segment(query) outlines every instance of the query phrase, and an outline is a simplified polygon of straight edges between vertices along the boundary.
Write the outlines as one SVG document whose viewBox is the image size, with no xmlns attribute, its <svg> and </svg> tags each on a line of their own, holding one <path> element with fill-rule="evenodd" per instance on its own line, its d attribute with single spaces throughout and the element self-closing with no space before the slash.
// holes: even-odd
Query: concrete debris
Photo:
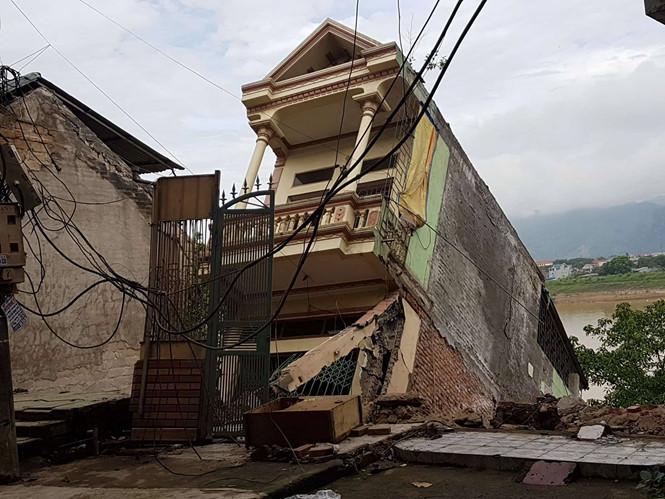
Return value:
<svg viewBox="0 0 665 499">
<path fill-rule="evenodd" d="M 424 398 L 409 392 L 406 393 L 396 393 L 379 396 L 374 402 L 377 406 L 384 407 L 393 407 L 404 406 L 421 407 L 424 403 Z"/>
<path fill-rule="evenodd" d="M 382 424 L 384 425 L 372 425 L 367 427 L 367 434 L 370 435 L 387 435 L 391 433 L 391 426 L 387 424 Z"/>
<path fill-rule="evenodd" d="M 533 428 L 541 430 L 554 430 L 560 420 L 557 408 L 557 404 L 558 400 L 553 396 L 548 394 L 537 398 L 536 403 L 530 404 L 505 401 L 497 404 L 495 415 L 490 424 L 495 428 L 501 428 L 505 424 L 522 426 L 526 425 Z"/>
<path fill-rule="evenodd" d="M 411 482 L 412 485 L 418 488 L 428 488 L 432 486 L 432 483 L 428 482 Z"/>
<path fill-rule="evenodd" d="M 293 449 L 294 454 L 299 458 L 301 458 L 307 455 L 308 455 L 309 451 L 314 447 L 314 444 L 304 444 L 300 446 Z"/>
<path fill-rule="evenodd" d="M 608 427 L 604 425 L 596 425 L 584 426 L 579 429 L 577 436 L 578 440 L 597 440 L 604 436 L 608 429 Z"/>
<path fill-rule="evenodd" d="M 566 432 L 576 436 L 582 426 L 605 425 L 610 431 L 634 435 L 652 435 L 665 436 L 665 405 L 636 405 L 625 409 L 605 407 L 589 407 L 581 398 L 568 396 L 558 399 L 549 394 L 538 398 L 535 403 L 519 403 L 508 401 L 499 402 L 496 407 L 495 415 L 491 422 L 492 428 L 513 429 L 526 427 L 530 429 Z"/>
<path fill-rule="evenodd" d="M 614 432 L 635 435 L 648 435 L 665 436 L 665 405 L 641 405 L 639 406 L 632 406 L 626 409 L 603 407 L 598 408 L 587 407 L 576 413 L 570 414 L 561 418 L 556 430 L 577 434 L 579 427 L 606 423 Z"/>
<path fill-rule="evenodd" d="M 363 425 L 356 427 L 351 430 L 350 435 L 352 437 L 357 437 L 365 435 L 367 432 L 368 426 L 366 425 Z"/>
<path fill-rule="evenodd" d="M 454 418 L 454 422 L 460 426 L 472 428 L 478 428 L 483 427 L 483 422 L 482 417 L 471 409 L 466 409 L 457 413 Z"/>
<path fill-rule="evenodd" d="M 584 409 L 587 405 L 585 401 L 580 397 L 570 396 L 566 396 L 559 399 L 557 403 L 557 411 L 558 415 L 562 417 L 571 414 L 579 412 Z"/>
<path fill-rule="evenodd" d="M 424 399 L 408 392 L 378 396 L 371 405 L 369 420 L 375 423 L 392 424 L 408 422 L 421 422 L 426 420 L 432 414 Z"/>
<path fill-rule="evenodd" d="M 531 485 L 552 485 L 557 486 L 564 485 L 572 481 L 577 467 L 576 463 L 560 462 L 552 462 L 538 461 L 533 464 L 523 480 L 523 483 Z"/>
<path fill-rule="evenodd" d="M 332 455 L 334 453 L 334 449 L 333 445 L 324 444 L 322 445 L 318 445 L 310 448 L 307 454 L 311 457 L 319 457 Z"/>
<path fill-rule="evenodd" d="M 293 495 L 286 498 L 288 499 L 341 499 L 341 495 L 331 490 L 327 489 L 328 490 L 322 490 L 318 491 L 314 494 L 301 494 Z"/>
</svg>

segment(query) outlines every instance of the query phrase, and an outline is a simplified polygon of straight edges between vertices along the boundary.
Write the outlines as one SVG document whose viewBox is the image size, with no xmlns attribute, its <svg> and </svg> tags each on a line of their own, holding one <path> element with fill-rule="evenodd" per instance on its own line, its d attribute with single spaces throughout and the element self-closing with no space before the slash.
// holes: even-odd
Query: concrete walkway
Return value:
<svg viewBox="0 0 665 499">
<path fill-rule="evenodd" d="M 634 477 L 640 470 L 665 463 L 665 443 L 636 439 L 607 438 L 592 442 L 584 442 L 570 437 L 520 433 L 471 431 L 458 431 L 447 433 L 438 439 L 416 438 L 398 443 L 395 447 L 397 456 L 406 461 L 428 464 L 436 464 L 516 471 L 520 470 L 529 463 L 540 460 L 577 463 L 581 475 L 592 477 L 623 478 Z"/>
</svg>

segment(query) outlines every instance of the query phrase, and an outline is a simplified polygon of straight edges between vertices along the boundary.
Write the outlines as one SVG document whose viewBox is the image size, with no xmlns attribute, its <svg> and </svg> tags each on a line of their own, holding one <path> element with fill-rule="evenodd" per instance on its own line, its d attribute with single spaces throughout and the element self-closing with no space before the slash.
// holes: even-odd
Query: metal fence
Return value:
<svg viewBox="0 0 665 499">
<path fill-rule="evenodd" d="M 172 329 L 180 330 L 189 328 L 202 321 L 208 313 L 209 292 L 207 283 L 210 272 L 210 261 L 211 219 L 200 219 L 196 220 L 174 220 L 153 222 L 151 229 L 151 261 L 149 279 L 150 294 L 149 298 L 153 306 L 147 309 L 146 334 L 151 341 L 178 341 L 183 338 L 175 335 L 171 337 L 158 326 L 158 322 Z M 189 335 L 198 340 L 205 340 L 207 329 L 205 325 Z"/>
<path fill-rule="evenodd" d="M 209 313 L 213 315 L 208 333 L 207 343 L 212 349 L 207 352 L 206 371 L 207 385 L 215 388 L 215 399 L 212 404 L 217 410 L 218 416 L 210 423 L 212 434 L 238 435 L 243 433 L 243 413 L 268 401 L 268 390 L 272 297 L 272 251 L 274 238 L 274 191 L 260 191 L 241 196 L 222 206 L 214 212 L 211 267 L 211 296 Z M 252 208 L 245 208 L 240 202 L 247 202 Z M 266 195 L 269 203 L 262 202 Z"/>
<path fill-rule="evenodd" d="M 563 381 L 567 384 L 569 375 L 578 371 L 575 360 L 574 353 L 571 352 L 571 348 L 560 320 L 548 293 L 544 290 L 541 295 L 541 299 L 539 311 L 539 321 L 537 337 L 537 341 L 547 358 Z"/>
</svg>

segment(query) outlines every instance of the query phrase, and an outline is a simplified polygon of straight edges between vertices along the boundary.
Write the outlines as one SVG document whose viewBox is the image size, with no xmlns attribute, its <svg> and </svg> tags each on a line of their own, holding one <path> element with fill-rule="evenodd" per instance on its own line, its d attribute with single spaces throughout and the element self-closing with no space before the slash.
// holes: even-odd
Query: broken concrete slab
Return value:
<svg viewBox="0 0 665 499">
<path fill-rule="evenodd" d="M 532 465 L 529 471 L 523 480 L 523 483 L 531 485 L 551 485 L 558 486 L 567 484 L 572 480 L 577 467 L 576 463 L 558 462 L 552 462 L 538 461 Z"/>
<path fill-rule="evenodd" d="M 290 364 L 282 370 L 277 378 L 270 386 L 279 391 L 290 393 L 316 376 L 323 368 L 331 365 L 336 361 L 346 356 L 354 349 L 358 348 L 363 341 L 372 336 L 377 331 L 377 318 L 398 301 L 400 294 L 396 293 L 381 302 L 355 323 L 340 332 L 309 351 L 304 355 Z"/>
<path fill-rule="evenodd" d="M 577 437 L 580 440 L 597 440 L 606 434 L 608 427 L 604 425 L 591 425 L 589 426 L 584 426 L 580 428 Z"/>
</svg>

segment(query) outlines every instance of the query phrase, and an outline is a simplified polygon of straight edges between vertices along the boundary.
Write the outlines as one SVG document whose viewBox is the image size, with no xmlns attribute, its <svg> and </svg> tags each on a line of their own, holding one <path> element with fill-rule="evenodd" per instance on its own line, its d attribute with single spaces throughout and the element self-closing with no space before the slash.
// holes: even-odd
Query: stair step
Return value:
<svg viewBox="0 0 665 499">
<path fill-rule="evenodd" d="M 40 438 L 26 437 L 17 437 L 17 447 L 18 451 L 19 459 L 22 460 L 42 453 L 46 446 L 44 439 Z"/>
<path fill-rule="evenodd" d="M 52 409 L 25 409 L 21 410 L 15 410 L 15 420 L 30 421 L 51 420 L 56 419 L 53 414 Z M 63 418 L 57 418 L 58 420 Z"/>
<path fill-rule="evenodd" d="M 70 422 L 65 420 L 44 420 L 28 421 L 20 420 L 16 422 L 16 431 L 18 437 L 23 437 L 42 438 L 46 439 L 68 434 L 70 431 Z"/>
</svg>

